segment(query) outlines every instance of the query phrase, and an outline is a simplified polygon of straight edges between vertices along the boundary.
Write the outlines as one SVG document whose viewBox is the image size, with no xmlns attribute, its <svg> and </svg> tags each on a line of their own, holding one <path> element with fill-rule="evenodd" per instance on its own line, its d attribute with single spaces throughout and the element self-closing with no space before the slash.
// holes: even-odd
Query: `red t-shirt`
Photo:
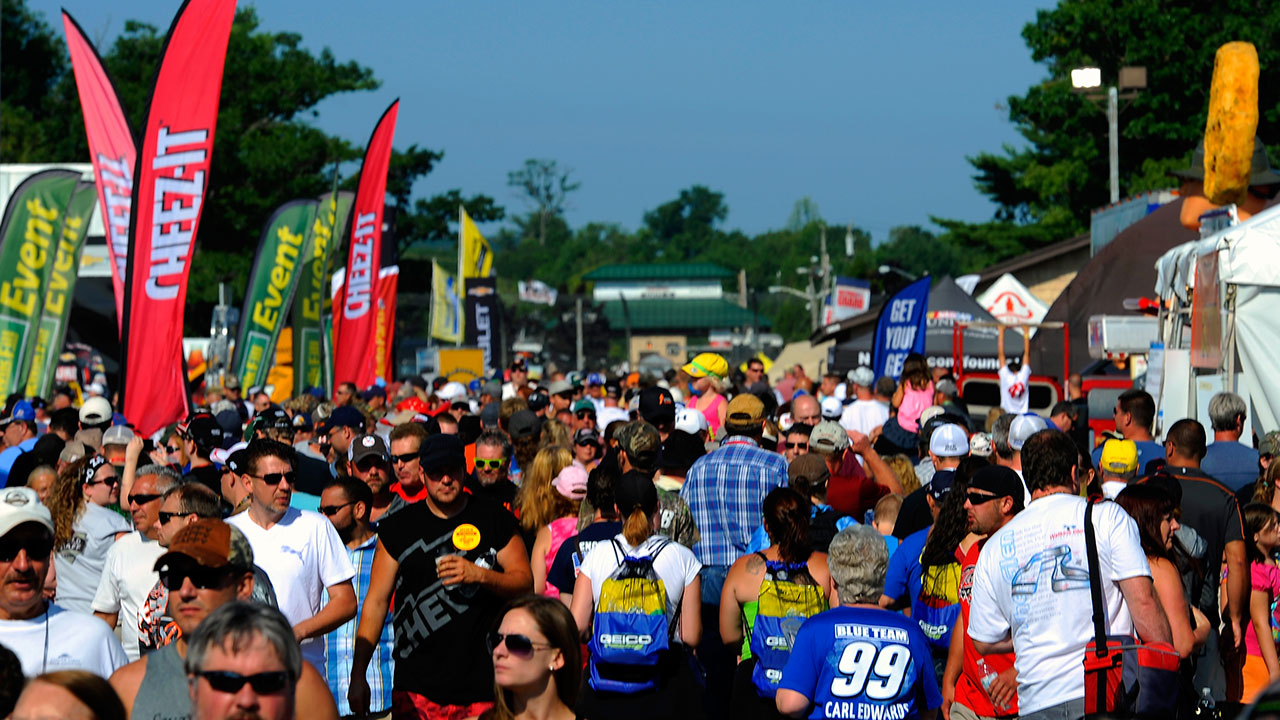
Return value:
<svg viewBox="0 0 1280 720">
<path fill-rule="evenodd" d="M 977 651 L 966 631 L 963 638 L 963 652 L 962 673 L 957 682 L 955 692 L 955 701 L 962 704 L 979 716 L 991 716 L 1012 717 L 1017 715 L 1017 705 L 1016 694 L 1009 710 L 997 712 L 988 695 L 981 685 L 977 664 L 979 658 L 983 659 L 989 669 L 999 673 L 1014 666 L 1015 653 L 982 655 Z M 985 539 L 975 542 L 964 555 L 957 548 L 956 555 L 962 566 L 959 596 L 962 617 L 967 629 L 969 620 L 974 569 Z"/>
<path fill-rule="evenodd" d="M 837 513 L 849 516 L 862 524 L 866 511 L 874 508 L 879 499 L 890 492 L 888 488 L 873 481 L 866 473 L 858 462 L 854 453 L 846 449 L 838 473 L 831 476 L 828 482 L 827 502 Z"/>
</svg>

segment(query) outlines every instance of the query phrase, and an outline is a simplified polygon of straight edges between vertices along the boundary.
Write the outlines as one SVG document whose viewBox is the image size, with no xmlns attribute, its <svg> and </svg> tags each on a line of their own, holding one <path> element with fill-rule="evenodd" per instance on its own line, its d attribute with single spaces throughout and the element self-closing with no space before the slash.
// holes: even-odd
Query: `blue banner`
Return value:
<svg viewBox="0 0 1280 720">
<path fill-rule="evenodd" d="M 876 377 L 888 376 L 899 379 L 906 356 L 912 352 L 924 353 L 926 336 L 926 314 L 932 277 L 926 276 L 904 288 L 885 303 L 878 320 L 873 349 L 873 367 Z"/>
</svg>

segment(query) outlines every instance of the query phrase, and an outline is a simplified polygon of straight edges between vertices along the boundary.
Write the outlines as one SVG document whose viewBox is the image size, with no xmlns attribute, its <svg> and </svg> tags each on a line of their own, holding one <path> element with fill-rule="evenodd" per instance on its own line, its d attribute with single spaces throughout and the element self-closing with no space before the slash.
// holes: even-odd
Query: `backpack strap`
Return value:
<svg viewBox="0 0 1280 720">
<path fill-rule="evenodd" d="M 1106 610 L 1103 600 L 1102 583 L 1095 530 L 1092 521 L 1092 512 L 1095 504 L 1092 500 L 1087 502 L 1084 520 L 1084 526 L 1086 550 L 1091 596 L 1095 642 L 1095 654 L 1099 657 L 1106 656 Z"/>
</svg>

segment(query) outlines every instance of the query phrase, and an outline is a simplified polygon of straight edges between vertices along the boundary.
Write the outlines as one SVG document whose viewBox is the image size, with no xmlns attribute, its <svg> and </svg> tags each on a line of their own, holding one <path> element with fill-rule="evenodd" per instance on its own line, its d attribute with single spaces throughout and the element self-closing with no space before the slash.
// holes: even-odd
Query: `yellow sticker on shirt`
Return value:
<svg viewBox="0 0 1280 720">
<path fill-rule="evenodd" d="M 477 547 L 480 542 L 480 533 L 477 527 L 468 523 L 459 526 L 453 531 L 452 540 L 455 547 L 460 550 L 469 551 Z"/>
</svg>

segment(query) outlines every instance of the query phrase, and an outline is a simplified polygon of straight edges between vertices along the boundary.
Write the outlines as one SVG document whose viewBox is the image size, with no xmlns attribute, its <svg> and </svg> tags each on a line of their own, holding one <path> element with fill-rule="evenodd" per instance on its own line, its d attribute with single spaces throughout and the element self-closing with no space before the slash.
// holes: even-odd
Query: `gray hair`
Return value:
<svg viewBox="0 0 1280 720">
<path fill-rule="evenodd" d="M 153 463 L 137 468 L 135 474 L 135 478 L 140 478 L 149 475 L 156 477 L 156 492 L 163 494 L 181 482 L 181 477 L 177 472 L 167 465 L 162 465 Z"/>
<path fill-rule="evenodd" d="M 243 652 L 256 637 L 262 637 L 273 649 L 295 684 L 300 676 L 302 659 L 299 644 L 287 619 L 277 610 L 264 605 L 239 601 L 233 601 L 220 607 L 208 615 L 198 626 L 188 642 L 188 652 L 183 666 L 190 679 L 203 670 L 206 657 L 211 648 L 224 648 L 229 641 L 231 653 Z"/>
<path fill-rule="evenodd" d="M 1212 430 L 1217 431 L 1231 431 L 1236 429 L 1237 418 L 1244 419 L 1247 415 L 1247 406 L 1243 398 L 1233 392 L 1219 392 L 1213 396 L 1208 405 L 1208 412 L 1211 422 Z"/>
<path fill-rule="evenodd" d="M 163 494 L 162 503 L 168 500 L 170 496 L 177 495 L 179 499 L 179 513 L 184 515 L 195 514 L 202 518 L 220 519 L 222 515 L 222 500 L 220 496 L 201 482 L 194 480 L 181 481 L 168 489 Z"/>
<path fill-rule="evenodd" d="M 496 430 L 491 429 L 483 431 L 477 439 L 475 444 L 501 448 L 504 459 L 510 459 L 513 453 L 513 449 L 511 443 L 506 434 Z"/>
<path fill-rule="evenodd" d="M 883 592 L 888 562 L 888 549 L 884 537 L 874 529 L 866 525 L 853 525 L 839 532 L 831 541 L 828 551 L 828 563 L 830 574 L 837 588 L 842 606 L 863 603 L 876 603 Z"/>
<path fill-rule="evenodd" d="M 1011 459 L 1016 451 L 1012 447 L 1009 442 L 1009 435 L 1012 423 L 1017 415 L 1010 413 L 1004 413 L 992 424 L 992 442 L 997 454 L 1007 460 Z"/>
</svg>

